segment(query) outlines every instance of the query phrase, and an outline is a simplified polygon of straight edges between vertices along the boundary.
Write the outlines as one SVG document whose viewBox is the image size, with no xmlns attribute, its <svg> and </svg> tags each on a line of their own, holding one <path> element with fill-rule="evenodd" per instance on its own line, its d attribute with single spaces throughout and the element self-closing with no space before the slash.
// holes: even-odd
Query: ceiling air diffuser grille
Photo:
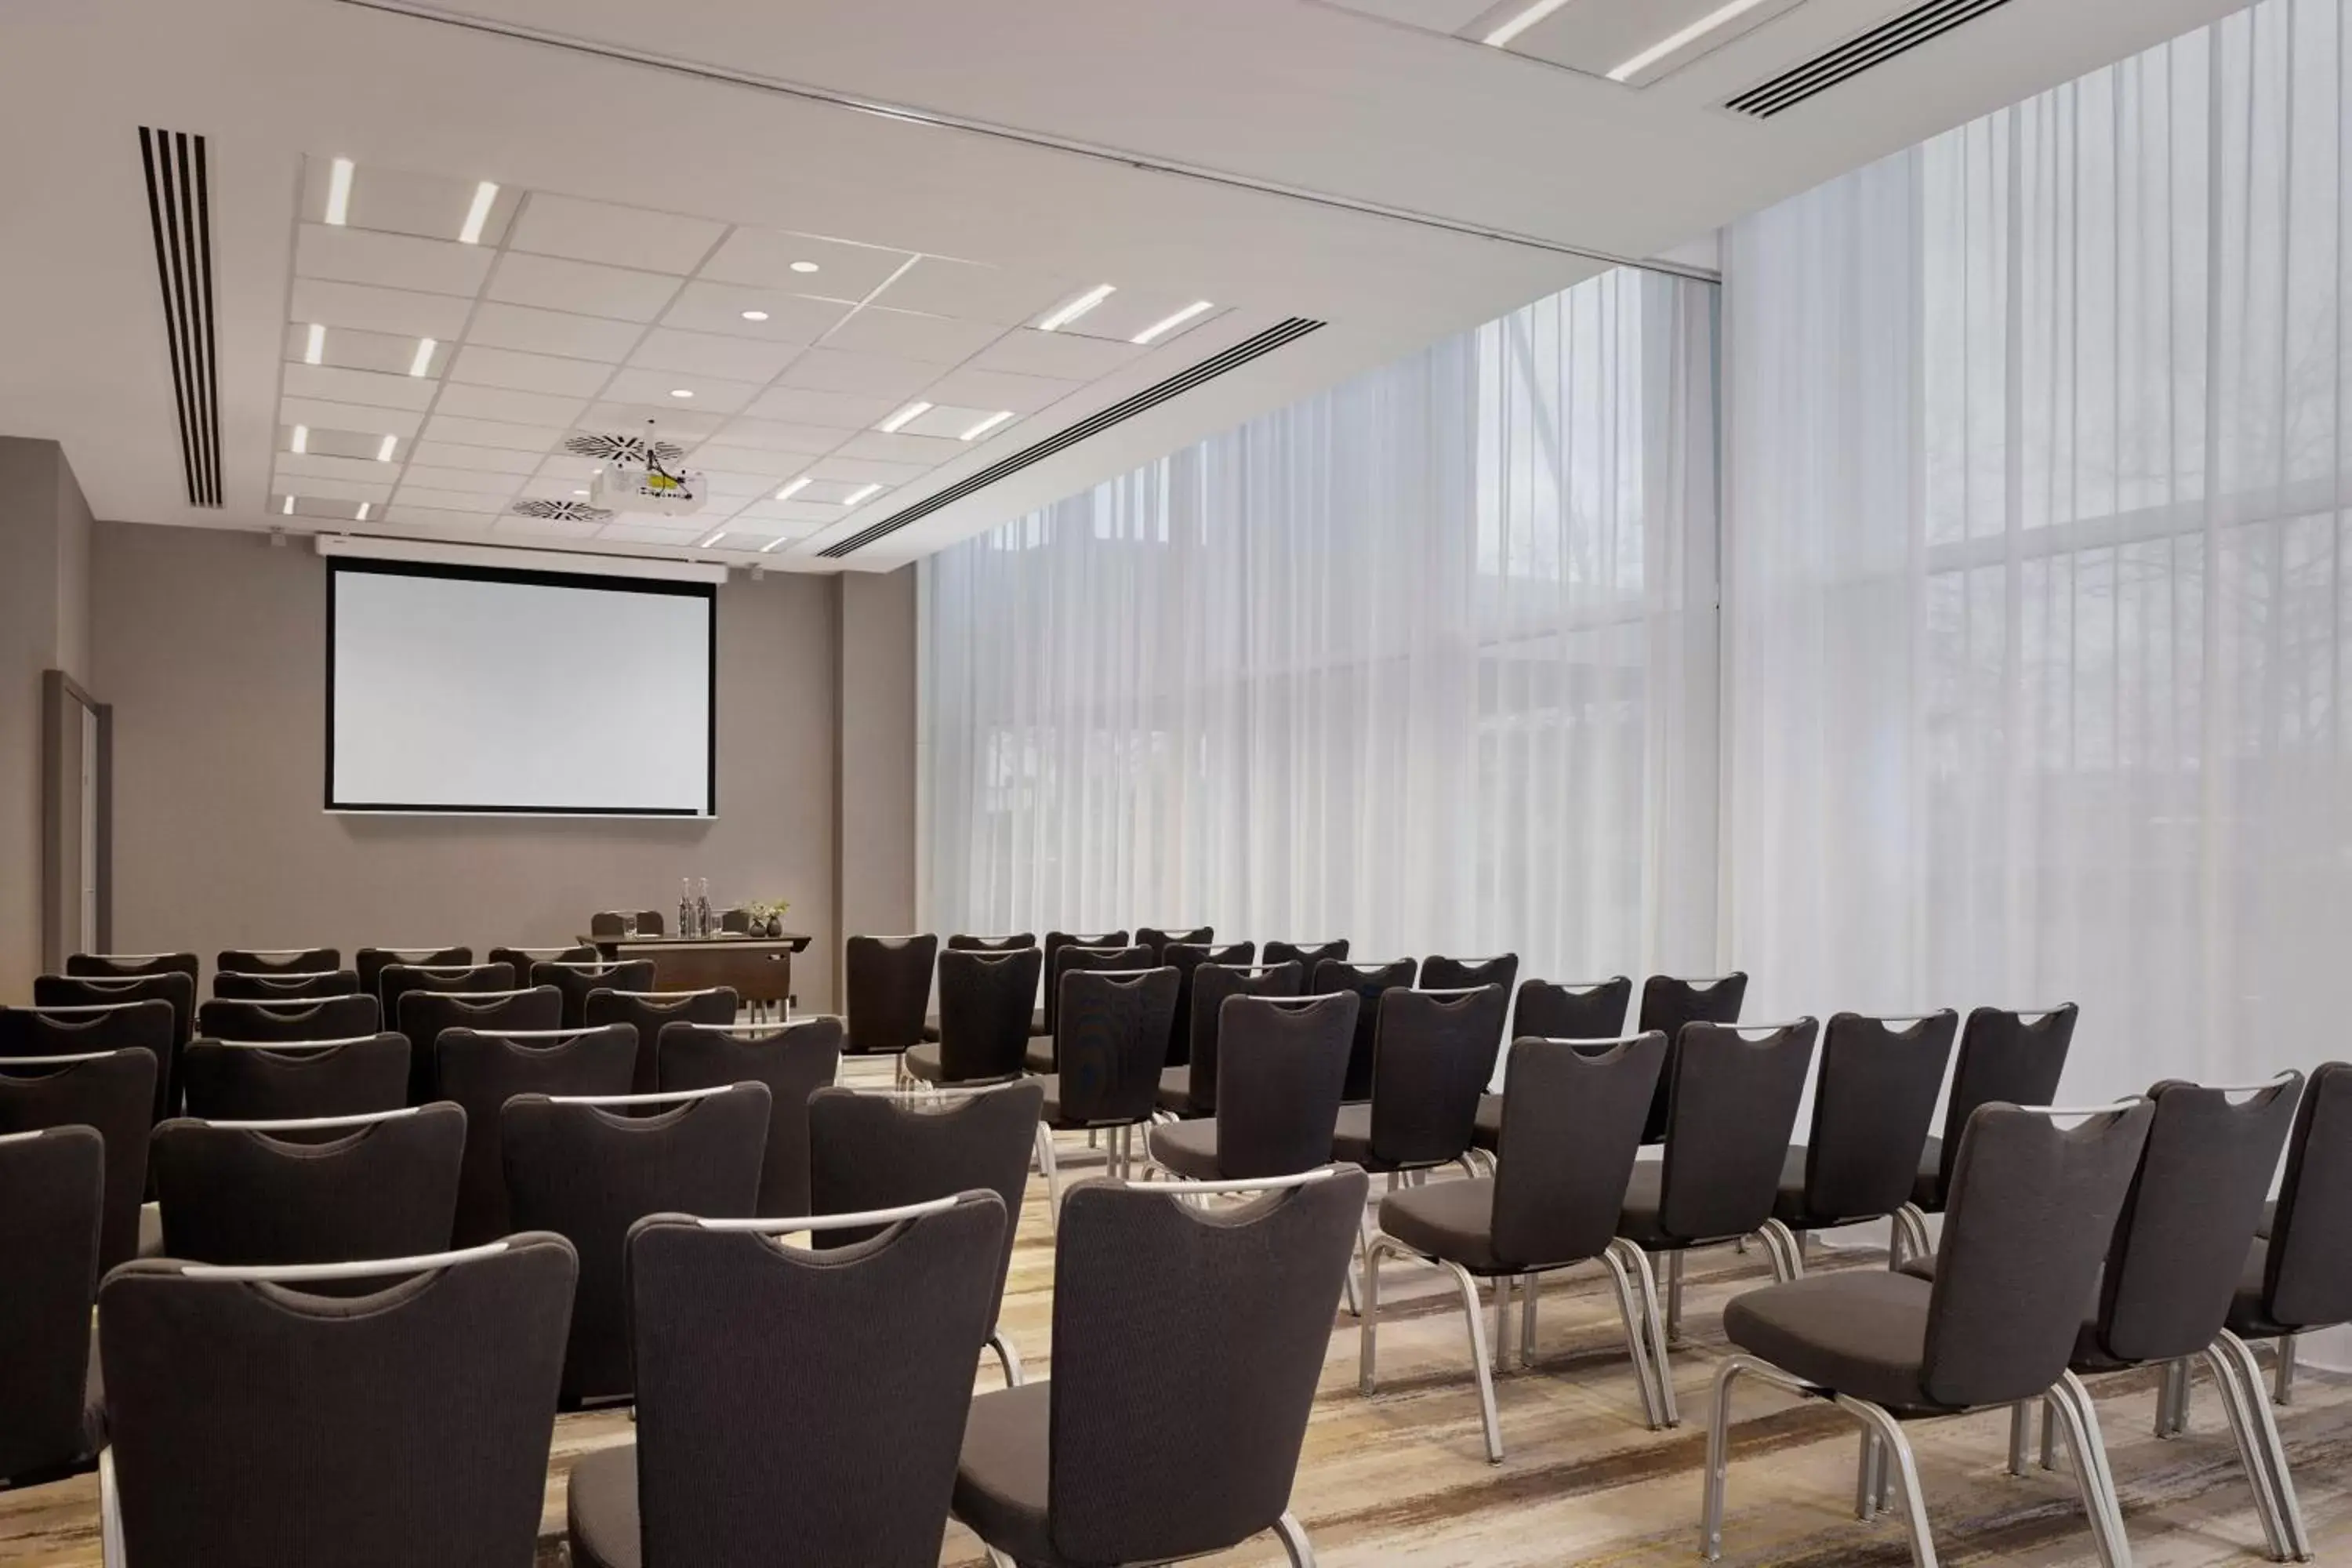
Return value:
<svg viewBox="0 0 2352 1568">
<path fill-rule="evenodd" d="M 572 500 L 525 500 L 514 503 L 510 510 L 514 514 L 541 520 L 577 522 L 608 522 L 615 514 L 611 510 Z"/>
<path fill-rule="evenodd" d="M 1771 118 L 2005 4 L 2009 0 L 1929 0 L 1734 98 L 1725 107 L 1756 118 Z"/>
<path fill-rule="evenodd" d="M 139 132 L 176 403 L 188 499 L 192 507 L 221 507 L 220 447 L 212 259 L 205 142 L 203 136 L 142 127 Z"/>
</svg>

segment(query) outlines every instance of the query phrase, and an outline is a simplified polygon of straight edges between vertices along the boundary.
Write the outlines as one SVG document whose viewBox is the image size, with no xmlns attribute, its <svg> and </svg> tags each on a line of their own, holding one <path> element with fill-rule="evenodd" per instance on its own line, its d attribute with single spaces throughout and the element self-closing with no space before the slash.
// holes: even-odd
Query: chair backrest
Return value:
<svg viewBox="0 0 2352 1568">
<path fill-rule="evenodd" d="M 775 1024 L 711 1026 L 685 1022 L 665 1023 L 658 1032 L 656 1050 L 657 1091 L 716 1089 L 735 1082 L 760 1082 L 771 1091 L 771 1112 L 755 1214 L 766 1217 L 806 1215 L 809 1208 L 808 1103 L 811 1094 L 835 1081 L 843 1052 L 844 1025 L 838 1017 L 818 1016 Z"/>
<path fill-rule="evenodd" d="M 338 1039 L 375 1033 L 384 1026 L 376 997 L 362 994 L 272 1002 L 216 998 L 205 1001 L 198 1009 L 198 1033 L 207 1038 L 272 1043 L 310 1039 Z"/>
<path fill-rule="evenodd" d="M 1507 999 L 1517 983 L 1520 958 L 1514 952 L 1487 957 L 1467 958 L 1432 955 L 1422 959 L 1416 984 L 1425 990 L 1463 990 L 1490 984 L 1501 986 Z"/>
<path fill-rule="evenodd" d="M 569 1028 L 525 1033 L 487 1034 L 459 1027 L 443 1032 L 433 1046 L 437 1096 L 466 1110 L 467 1130 L 454 1232 L 455 1245 L 472 1246 L 505 1236 L 510 1229 L 500 1142 L 500 1109 L 518 1095 L 614 1096 L 630 1091 L 638 1045 L 632 1026 L 616 1025 L 596 1029 Z"/>
<path fill-rule="evenodd" d="M 410 1103 L 422 1103 L 436 1093 L 433 1080 L 434 1046 L 445 1030 L 460 1027 L 488 1033 L 562 1027 L 562 993 L 551 984 L 489 991 L 408 989 L 399 993 L 396 1015 L 388 1022 L 411 1044 L 407 1093 Z"/>
<path fill-rule="evenodd" d="M 1655 1031 L 1624 1039 L 1598 1043 L 1520 1037 L 1513 1044 L 1510 1085 L 1504 1101 L 1501 1142 L 1507 1154 L 1497 1162 L 1492 1215 L 1493 1246 L 1506 1263 L 1554 1266 L 1600 1256 L 1614 1236 L 1658 1076 L 1665 1069 L 1665 1037 Z"/>
<path fill-rule="evenodd" d="M 185 1058 L 185 1114 L 195 1119 L 261 1121 L 344 1117 L 392 1110 L 410 1103 L 412 1046 L 406 1036 L 386 1031 L 324 1043 L 242 1046 L 201 1037 L 191 1042 Z"/>
<path fill-rule="evenodd" d="M 1059 1113 L 1066 1121 L 1087 1123 L 1140 1122 L 1153 1111 L 1175 1005 L 1178 979 L 1176 970 L 1162 966 L 1150 969 L 1117 971 L 1066 968 L 1060 986 L 1056 1064 Z"/>
<path fill-rule="evenodd" d="M 748 934 L 751 928 L 751 914 L 747 909 L 738 907 L 726 910 L 721 913 L 719 928 L 722 931 L 740 934 Z"/>
<path fill-rule="evenodd" d="M 637 1508 L 646 1559 L 655 1563 L 710 1564 L 761 1561 L 927 1568 L 939 1561 L 977 1360 L 994 1313 L 990 1288 L 1009 1217 L 993 1194 L 971 1191 L 900 1219 L 858 1246 L 814 1255 L 756 1232 L 712 1227 L 685 1215 L 652 1215 L 633 1226 L 627 1246 L 636 1393 Z"/>
<path fill-rule="evenodd" d="M 2332 1325 L 2352 1321 L 2352 1249 L 2344 1240 L 2352 1231 L 2352 1065 L 2334 1061 L 2316 1068 L 2302 1095 L 2265 1258 L 2263 1304 L 2273 1321 L 2294 1326 Z"/>
<path fill-rule="evenodd" d="M 1204 963 L 1245 966 L 1251 965 L 1256 953 L 1254 942 L 1240 942 L 1222 944 L 1178 940 L 1161 944 L 1158 963 L 1177 970 L 1179 976 L 1178 998 L 1171 1024 L 1168 1067 L 1188 1065 L 1191 1052 L 1192 985 L 1196 970 Z"/>
<path fill-rule="evenodd" d="M 660 910 L 639 910 L 636 916 L 637 931 L 640 935 L 661 936 L 666 932 L 665 915 Z"/>
<path fill-rule="evenodd" d="M 99 1445 L 85 1418 L 85 1393 L 92 1307 L 100 1273 L 100 1235 L 106 1187 L 106 1151 L 101 1134 L 88 1126 L 69 1125 L 34 1131 L 0 1130 L 0 1480 L 39 1480 L 87 1459 Z"/>
<path fill-rule="evenodd" d="M 1842 1012 L 1831 1016 L 1823 1035 L 1805 1164 L 1804 1205 L 1808 1215 L 1822 1221 L 1874 1219 L 1893 1213 L 1910 1199 L 1958 1026 L 1958 1015 L 1948 1008 L 1921 1017 L 1883 1018 Z"/>
<path fill-rule="evenodd" d="M 1748 977 L 1743 971 L 1719 977 L 1694 979 L 1653 974 L 1644 981 L 1635 1026 L 1635 1033 L 1661 1032 L 1667 1037 L 1669 1059 L 1654 1098 L 1643 1142 L 1654 1143 L 1664 1139 L 1667 1112 L 1666 1100 L 1675 1074 L 1675 1060 L 1684 1026 L 1693 1023 L 1735 1024 L 1738 1021 Z"/>
<path fill-rule="evenodd" d="M 656 1050 L 660 1030 L 670 1023 L 695 1023 L 717 1026 L 733 1024 L 740 1009 L 739 995 L 730 986 L 671 992 L 606 990 L 590 992 L 583 1008 L 583 1024 L 591 1026 L 626 1022 L 637 1031 L 638 1053 L 633 1078 L 633 1092 L 652 1093 L 656 1084 Z"/>
<path fill-rule="evenodd" d="M 1350 942 L 1342 938 L 1318 942 L 1297 943 L 1281 941 L 1267 941 L 1262 945 L 1261 961 L 1268 964 L 1297 962 L 1310 978 L 1315 974 L 1319 964 L 1326 960 L 1345 960 L 1349 956 Z"/>
<path fill-rule="evenodd" d="M 1509 993 L 1499 984 L 1461 991 L 1432 991 L 1393 986 L 1380 994 L 1371 1096 L 1370 1150 L 1375 1159 L 1392 1165 L 1429 1165 L 1457 1159 L 1471 1147 L 1479 1098 L 1495 1073 Z"/>
<path fill-rule="evenodd" d="M 534 964 L 529 977 L 531 985 L 553 984 L 562 995 L 562 1005 L 560 1027 L 583 1028 L 586 999 L 593 991 L 647 992 L 655 986 L 656 968 L 651 960 L 638 959 L 608 963 L 593 961 L 552 961 Z"/>
<path fill-rule="evenodd" d="M 1204 946 L 1214 942 L 1214 927 L 1205 925 L 1190 929 L 1162 929 L 1141 926 L 1135 928 L 1133 944 L 1149 949 L 1153 965 L 1157 966 L 1166 962 L 1166 950 L 1172 943 Z"/>
<path fill-rule="evenodd" d="M 941 953 L 937 962 L 940 1069 L 945 1081 L 962 1082 L 1013 1077 L 1022 1072 L 1042 964 L 1042 951 L 1032 945 L 1003 950 L 950 949 Z"/>
<path fill-rule="evenodd" d="M 68 976 L 104 978 L 136 977 L 174 973 L 187 975 L 193 987 L 200 978 L 199 956 L 193 952 L 129 954 L 79 952 L 68 955 L 63 972 Z"/>
<path fill-rule="evenodd" d="M 1997 1103 L 1979 1107 L 1962 1134 L 1939 1246 L 1926 1330 L 1921 1384 L 1927 1394 L 1947 1406 L 1969 1407 L 2035 1398 L 2059 1378 L 2070 1362 L 2156 1108 L 2141 1100 L 2120 1109 L 2101 1110 L 2068 1129 L 2045 1110 Z"/>
<path fill-rule="evenodd" d="M 1064 978 L 1070 973 L 1095 971 L 1139 971 L 1151 966 L 1147 950 L 1139 946 L 1113 945 L 1087 946 L 1065 942 L 1059 947 L 1052 945 L 1050 942 L 1044 951 L 1045 969 L 1045 1005 L 1044 1012 L 1047 1034 L 1058 1070 L 1062 1018 L 1060 1000 Z"/>
<path fill-rule="evenodd" d="M 308 1121 L 227 1122 L 174 1119 L 155 1128 L 150 1157 L 162 1211 L 165 1254 L 171 1258 L 224 1265 L 315 1264 L 435 1253 L 449 1247 L 467 1121 L 463 1110 L 444 1103 L 338 1121 L 340 1128 L 318 1127 Z M 309 1141 L 314 1132 L 330 1132 L 331 1142 Z"/>
<path fill-rule="evenodd" d="M 331 946 L 277 950 L 221 949 L 215 959 L 215 976 L 225 973 L 286 976 L 336 972 L 341 968 L 341 950 Z"/>
<path fill-rule="evenodd" d="M 170 1037 L 159 1052 L 158 1114 L 165 1115 L 179 1102 L 181 1053 L 194 1031 L 196 1007 L 194 982 L 183 972 L 124 978 L 42 975 L 35 978 L 33 1000 L 37 1010 L 110 1006 L 157 999 L 169 1004 L 172 1021 Z M 98 1044 L 93 1031 L 92 1043 L 72 1048 L 81 1050 L 150 1044 L 144 1025 L 130 1025 L 124 1033 Z M 38 1054 L 9 1047 L 6 1054 Z"/>
<path fill-rule="evenodd" d="M 394 964 L 385 966 L 378 978 L 383 1027 L 399 1028 L 404 998 L 412 992 L 466 994 L 506 993 L 525 987 L 509 966 L 500 963 L 444 966 Z M 430 1035 L 422 1038 L 429 1044 Z"/>
<path fill-rule="evenodd" d="M 589 934 L 598 937 L 620 937 L 631 928 L 631 914 L 617 910 L 600 910 L 593 913 L 590 919 Z"/>
<path fill-rule="evenodd" d="M 350 970 L 311 971 L 282 973 L 247 973 L 223 970 L 215 973 L 213 987 L 214 998 L 247 1001 L 287 1002 L 361 994 L 357 973 Z"/>
<path fill-rule="evenodd" d="M 1003 935 L 950 934 L 945 946 L 948 951 L 972 952 L 1003 952 L 1037 946 L 1037 940 L 1034 932 L 1024 931 Z"/>
<path fill-rule="evenodd" d="M 601 959 L 597 949 L 588 943 L 569 946 L 533 948 L 501 946 L 488 948 L 486 956 L 488 963 L 505 963 L 511 967 L 518 985 L 534 985 L 541 983 L 532 977 L 533 966 L 543 962 L 594 963 Z"/>
<path fill-rule="evenodd" d="M 1194 1110 L 1213 1114 L 1218 1104 L 1223 1002 L 1231 996 L 1294 997 L 1305 993 L 1307 975 L 1306 966 L 1296 961 L 1246 966 L 1211 962 L 1195 966 L 1190 981 L 1187 1061 L 1187 1097 Z M 1350 1014 L 1351 1050 L 1355 1017 Z"/>
<path fill-rule="evenodd" d="M 1381 995 L 1389 989 L 1412 986 L 1417 973 L 1417 962 L 1409 958 L 1380 963 L 1360 963 L 1334 958 L 1319 961 L 1309 972 L 1308 990 L 1318 994 L 1345 989 L 1358 993 L 1360 1002 L 1344 1097 L 1350 1101 L 1368 1100 L 1372 1093 L 1374 1042 L 1379 1022 Z"/>
<path fill-rule="evenodd" d="M 1129 947 L 1129 934 L 1124 929 L 1092 935 L 1048 931 L 1042 945 L 1045 966 L 1045 991 L 1042 1003 L 1042 1031 L 1050 1037 L 1055 1032 L 1060 969 L 1057 965 L 1057 955 L 1065 947 L 1074 947 L 1117 950 Z M 1134 966 L 1144 966 L 1139 960 Z"/>
<path fill-rule="evenodd" d="M 2038 1012 L 1978 1007 L 1969 1012 L 1959 1043 L 1944 1121 L 1937 1196 L 1940 1199 L 1948 1192 L 1960 1136 L 1977 1108 L 1993 1102 L 2029 1106 L 2048 1105 L 2055 1100 L 2078 1016 L 2078 1006 L 2070 1003 Z"/>
<path fill-rule="evenodd" d="M 770 1105 L 766 1086 L 748 1082 L 667 1103 L 633 1105 L 525 1095 L 509 1100 L 501 1110 L 502 1154 L 512 1220 L 520 1228 L 551 1230 L 570 1240 L 579 1258 L 579 1285 L 564 1360 L 562 1399 L 567 1405 L 629 1394 L 631 1388 L 625 1284 L 625 1244 L 629 1226 L 651 1213 L 683 1213 L 707 1217 L 747 1217 L 756 1205 Z"/>
<path fill-rule="evenodd" d="M 992 1330 L 1009 1266 L 1044 1099 L 1044 1088 L 1034 1079 L 993 1089 L 955 1094 L 940 1103 L 830 1088 L 821 1089 L 809 1099 L 811 1213 L 825 1215 L 873 1212 L 982 1188 L 997 1194 L 1008 1216 L 990 1300 L 989 1326 Z M 838 1232 L 817 1237 L 819 1247 L 846 1245 L 863 1232 Z"/>
<path fill-rule="evenodd" d="M 1314 1394 L 1329 1347 L 1332 1318 L 1367 1195 L 1365 1174 L 1349 1168 L 1212 1215 L 1155 1188 L 1089 1182 L 1068 1194 L 1058 1226 L 1054 1294 L 1047 1526 L 1056 1552 L 1066 1561 L 1090 1563 L 1165 1562 L 1225 1549 L 1273 1526 L 1287 1508 Z"/>
<path fill-rule="evenodd" d="M 1670 1037 L 1665 1073 L 1671 1077 L 1660 1194 L 1659 1226 L 1669 1235 L 1692 1242 L 1745 1236 L 1759 1228 L 1771 1213 L 1816 1045 L 1818 1022 L 1807 1016 L 1790 1023 L 1745 1026 L 1704 1021 L 1684 1024 L 1679 1037 Z"/>
<path fill-rule="evenodd" d="M 184 1043 L 177 1037 L 175 1016 L 166 1000 L 153 998 L 136 1002 L 45 1008 L 0 1007 L 0 1058 L 80 1056 L 123 1049 L 144 1049 L 156 1063 L 149 1124 L 168 1115 L 166 1075 Z"/>
<path fill-rule="evenodd" d="M 1216 1163 L 1221 1177 L 1236 1180 L 1289 1176 L 1328 1163 L 1360 1001 L 1352 991 L 1318 995 L 1229 994 L 1220 1000 L 1215 1054 L 1222 1062 L 1221 1097 L 1216 1106 Z M 1296 976 L 1297 964 L 1280 965 L 1280 972 Z"/>
<path fill-rule="evenodd" d="M 1622 1037 L 1633 989 L 1631 977 L 1620 975 L 1594 983 L 1555 983 L 1531 978 L 1518 984 L 1510 1027 L 1515 1038 L 1582 1039 L 1607 1040 Z"/>
<path fill-rule="evenodd" d="M 399 949 L 364 947 L 356 950 L 352 966 L 360 977 L 362 993 L 381 997 L 380 982 L 383 970 L 394 964 L 435 967 L 471 966 L 474 953 L 469 946 L 455 945 L 434 948 Z"/>
<path fill-rule="evenodd" d="M 2303 1079 L 2293 1071 L 2250 1091 L 2163 1081 L 2149 1090 L 2154 1110 L 2140 1158 L 2116 1226 L 2100 1282 L 2095 1335 L 2106 1353 L 2123 1362 L 2167 1361 L 2198 1354 L 2211 1343 L 2226 1322 L 2294 1115 Z"/>
<path fill-rule="evenodd" d="M 938 938 L 926 933 L 908 936 L 850 936 L 845 944 L 844 969 L 847 1049 L 854 1054 L 898 1053 L 920 1041 L 929 1002 Z"/>
<path fill-rule="evenodd" d="M 68 1126 L 88 1126 L 103 1138 L 104 1193 L 97 1265 L 101 1272 L 137 1255 L 141 1205 L 145 1195 L 149 1131 L 152 1124 L 157 1061 L 152 1049 L 131 1047 L 76 1056 L 0 1057 L 0 1134 L 25 1133 Z"/>
<path fill-rule="evenodd" d="M 347 1568 L 531 1563 L 542 1513 L 559 1369 L 575 1271 L 570 1247 L 555 1236 L 519 1236 L 474 1254 L 445 1255 L 438 1267 L 362 1279 L 368 1296 L 327 1300 L 304 1284 L 268 1283 L 174 1261 L 143 1259 L 110 1275 L 100 1292 L 100 1333 L 125 1553 L 131 1565 L 236 1563 L 272 1568 L 319 1561 L 322 1550 Z"/>
</svg>

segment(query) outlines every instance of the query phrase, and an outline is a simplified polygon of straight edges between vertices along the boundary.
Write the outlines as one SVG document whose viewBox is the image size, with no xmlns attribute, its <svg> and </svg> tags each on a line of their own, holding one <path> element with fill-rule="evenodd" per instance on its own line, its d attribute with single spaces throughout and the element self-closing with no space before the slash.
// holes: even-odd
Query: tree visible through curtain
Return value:
<svg viewBox="0 0 2352 1568">
<path fill-rule="evenodd" d="M 1364 956 L 1519 951 L 1533 973 L 1568 979 L 1709 961 L 1715 942 L 1715 289 L 1653 273 L 1613 272 L 947 551 L 924 564 L 927 918 L 941 931 L 1213 924 L 1225 938 L 1351 939 Z"/>
</svg>

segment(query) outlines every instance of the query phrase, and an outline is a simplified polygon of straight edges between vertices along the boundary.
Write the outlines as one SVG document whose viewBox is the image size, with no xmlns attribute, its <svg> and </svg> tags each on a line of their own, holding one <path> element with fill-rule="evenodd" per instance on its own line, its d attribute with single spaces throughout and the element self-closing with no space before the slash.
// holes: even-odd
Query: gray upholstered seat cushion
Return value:
<svg viewBox="0 0 2352 1568">
<path fill-rule="evenodd" d="M 2294 1327 L 2277 1322 L 2264 1307 L 2264 1295 L 2268 1239 L 2258 1237 L 2252 1243 L 2227 1316 L 2226 1328 L 2242 1338 L 2273 1338 L 2294 1331 Z"/>
<path fill-rule="evenodd" d="M 1391 1194 L 1383 1198 L 1379 1210 L 1381 1229 L 1423 1255 L 1457 1263 L 1478 1274 L 1507 1272 L 1493 1246 L 1493 1213 L 1496 1182 L 1482 1179 L 1436 1182 Z"/>
<path fill-rule="evenodd" d="M 935 1042 L 928 1042 L 910 1046 L 901 1055 L 906 1071 L 911 1076 L 923 1081 L 936 1083 L 941 1081 L 943 1070 L 939 1045 Z"/>
<path fill-rule="evenodd" d="M 1219 1179 L 1221 1173 L 1217 1162 L 1218 1134 L 1216 1122 L 1213 1118 L 1151 1126 L 1148 1133 L 1148 1145 L 1152 1161 L 1180 1176 L 1189 1180 L 1211 1181 Z"/>
<path fill-rule="evenodd" d="M 1943 1202 L 1941 1184 L 1943 1145 L 1940 1138 L 1931 1136 L 1925 1142 L 1911 1201 L 1923 1209 L 1933 1212 L 1942 1209 Z"/>
<path fill-rule="evenodd" d="M 1192 1068 L 1188 1065 L 1166 1068 L 1162 1071 L 1155 1100 L 1158 1108 L 1183 1116 L 1202 1114 L 1193 1107 L 1190 1092 Z"/>
<path fill-rule="evenodd" d="M 1502 1125 L 1504 1099 L 1502 1095 L 1488 1094 L 1481 1096 L 1475 1118 L 1473 1142 L 1475 1147 L 1492 1152 L 1499 1152 Z"/>
<path fill-rule="evenodd" d="M 1899 1411 L 1927 1412 L 1946 1408 L 1927 1397 L 1921 1382 L 1932 1285 L 1908 1275 L 1863 1269 L 1814 1276 L 1737 1295 L 1724 1308 L 1725 1332 L 1731 1343 L 1806 1381 Z"/>
<path fill-rule="evenodd" d="M 950 1511 L 992 1546 L 1022 1564 L 1045 1565 L 1059 1562 L 1051 1544 L 1048 1517 L 1051 1404 L 1049 1381 L 976 1395 L 967 1416 Z"/>
<path fill-rule="evenodd" d="M 1043 1074 L 1053 1073 L 1055 1069 L 1056 1062 L 1051 1036 L 1033 1035 L 1024 1052 L 1024 1066 L 1029 1071 Z"/>
<path fill-rule="evenodd" d="M 572 1563 L 578 1568 L 640 1568 L 642 1552 L 635 1447 L 631 1443 L 584 1456 L 572 1466 L 567 1485 L 567 1525 Z"/>
</svg>

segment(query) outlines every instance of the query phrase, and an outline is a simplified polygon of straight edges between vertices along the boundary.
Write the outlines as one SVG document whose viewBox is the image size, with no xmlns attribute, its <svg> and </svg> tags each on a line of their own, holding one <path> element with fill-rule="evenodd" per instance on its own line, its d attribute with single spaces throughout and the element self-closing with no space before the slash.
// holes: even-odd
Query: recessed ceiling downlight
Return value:
<svg viewBox="0 0 2352 1568">
<path fill-rule="evenodd" d="M 790 269 L 795 273 L 809 274 L 820 271 L 820 264 L 813 261 L 798 260 L 790 264 Z"/>
<path fill-rule="evenodd" d="M 746 310 L 740 312 L 741 319 L 753 322 L 764 321 L 770 319 L 769 312 L 762 310 Z"/>
</svg>

